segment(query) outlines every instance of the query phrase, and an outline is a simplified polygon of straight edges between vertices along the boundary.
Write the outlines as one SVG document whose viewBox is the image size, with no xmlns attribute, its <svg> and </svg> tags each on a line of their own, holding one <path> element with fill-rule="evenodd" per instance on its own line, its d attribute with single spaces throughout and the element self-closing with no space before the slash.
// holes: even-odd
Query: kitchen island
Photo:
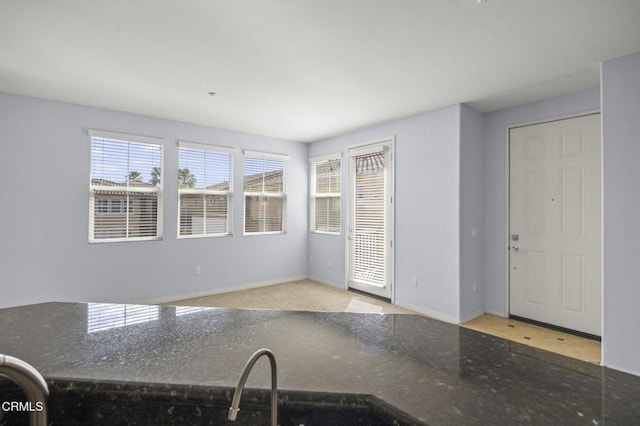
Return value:
<svg viewBox="0 0 640 426">
<path fill-rule="evenodd" d="M 526 424 L 545 425 L 629 425 L 640 420 L 640 378 L 417 315 L 337 313 L 105 304 L 51 303 L 0 309 L 0 353 L 15 356 L 35 366 L 46 379 L 51 389 L 51 418 L 55 424 L 75 424 L 72 420 L 81 415 L 97 424 L 144 424 L 144 420 L 131 420 L 134 413 L 151 424 L 221 424 L 224 420 L 211 418 L 225 410 L 245 362 L 260 347 L 270 348 L 278 359 L 279 405 L 292 408 L 304 406 L 308 413 L 317 410 L 314 424 L 322 424 L 323 408 L 334 417 L 340 408 L 376 414 L 382 423 L 446 425 Z M 237 420 L 254 418 L 245 424 L 267 424 L 268 414 L 262 419 L 263 406 L 268 410 L 269 369 L 267 359 L 259 360 L 249 377 Z M 3 400 L 14 394 L 10 385 L 2 381 Z"/>
</svg>

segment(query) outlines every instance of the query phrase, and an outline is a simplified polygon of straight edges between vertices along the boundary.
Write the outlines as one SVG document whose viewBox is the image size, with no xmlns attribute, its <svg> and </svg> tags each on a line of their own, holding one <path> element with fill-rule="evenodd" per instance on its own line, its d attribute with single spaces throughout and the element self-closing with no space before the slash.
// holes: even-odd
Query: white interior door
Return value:
<svg viewBox="0 0 640 426">
<path fill-rule="evenodd" d="M 350 183 L 349 218 L 347 245 L 348 258 L 347 279 L 348 287 L 386 298 L 392 299 L 393 252 L 393 143 L 392 140 L 349 149 L 349 178 Z"/>
<path fill-rule="evenodd" d="M 587 116 L 510 129 L 510 253 L 509 257 L 510 301 L 510 314 L 595 335 L 601 335 L 601 198 L 601 154 L 600 113 Z"/>
</svg>

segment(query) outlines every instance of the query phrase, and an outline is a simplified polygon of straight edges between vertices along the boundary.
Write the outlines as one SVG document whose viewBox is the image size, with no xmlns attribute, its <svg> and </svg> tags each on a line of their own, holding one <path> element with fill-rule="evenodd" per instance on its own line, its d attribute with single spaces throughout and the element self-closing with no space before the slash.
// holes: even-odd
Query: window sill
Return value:
<svg viewBox="0 0 640 426">
<path fill-rule="evenodd" d="M 324 235 L 337 236 L 341 236 L 341 232 L 333 232 L 321 231 L 311 230 L 310 233 L 315 234 Z"/>
<path fill-rule="evenodd" d="M 233 233 L 226 233 L 222 234 L 216 234 L 194 235 L 178 235 L 177 238 L 179 240 L 198 239 L 207 238 L 233 237 Z"/>
<path fill-rule="evenodd" d="M 144 241 L 159 241 L 164 240 L 162 236 L 158 237 L 148 237 L 126 238 L 116 238 L 94 239 L 89 239 L 89 244 L 94 244 L 117 243 L 139 242 Z"/>
<path fill-rule="evenodd" d="M 288 233 L 285 231 L 277 231 L 275 232 L 254 232 L 248 233 L 246 232 L 242 235 L 245 236 L 254 236 L 273 235 L 285 235 Z"/>
</svg>

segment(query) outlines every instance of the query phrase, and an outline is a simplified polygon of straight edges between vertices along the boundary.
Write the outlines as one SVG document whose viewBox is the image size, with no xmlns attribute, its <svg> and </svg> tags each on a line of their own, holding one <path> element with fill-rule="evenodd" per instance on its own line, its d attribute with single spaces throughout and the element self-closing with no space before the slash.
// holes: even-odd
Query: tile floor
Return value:
<svg viewBox="0 0 640 426">
<path fill-rule="evenodd" d="M 308 311 L 376 313 L 417 314 L 415 312 L 392 305 L 376 298 L 338 288 L 310 280 L 302 280 L 293 282 L 196 298 L 180 300 L 166 303 L 170 305 L 222 307 L 253 309 L 303 310 Z M 495 336 L 593 363 L 600 363 L 600 343 L 595 341 L 517 321 L 489 315 L 483 315 L 460 326 Z"/>
<path fill-rule="evenodd" d="M 601 343 L 596 341 L 518 321 L 485 314 L 460 325 L 464 327 L 520 343 L 596 364 L 601 364 Z"/>
</svg>

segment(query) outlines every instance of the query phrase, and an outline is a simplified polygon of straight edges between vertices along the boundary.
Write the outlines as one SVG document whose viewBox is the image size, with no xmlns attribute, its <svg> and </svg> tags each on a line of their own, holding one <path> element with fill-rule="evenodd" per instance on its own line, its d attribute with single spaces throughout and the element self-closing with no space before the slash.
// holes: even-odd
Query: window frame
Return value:
<svg viewBox="0 0 640 426">
<path fill-rule="evenodd" d="M 243 153 L 243 236 L 274 235 L 286 234 L 286 223 L 287 187 L 286 183 L 287 177 L 287 170 L 289 155 L 261 152 L 248 150 L 244 150 Z M 280 160 L 282 161 L 282 192 L 266 192 L 246 191 L 245 187 L 246 171 L 246 161 L 247 157 L 254 158 L 266 158 Z M 247 197 L 270 197 L 282 199 L 282 216 L 281 221 L 282 225 L 282 229 L 277 231 L 269 231 L 247 232 Z"/>
<path fill-rule="evenodd" d="M 210 151 L 229 155 L 229 189 L 225 191 L 216 190 L 180 188 L 178 183 L 177 230 L 177 239 L 192 239 L 233 236 L 233 195 L 234 173 L 234 157 L 235 149 L 228 147 L 218 146 L 179 140 L 178 143 L 178 164 L 180 160 L 180 148 L 184 148 L 196 150 Z M 181 235 L 181 194 L 202 195 L 205 200 L 207 195 L 227 195 L 227 232 L 223 233 L 187 235 Z"/>
<path fill-rule="evenodd" d="M 89 204 L 88 243 L 94 244 L 145 241 L 158 241 L 163 239 L 163 208 L 164 164 L 164 139 L 159 138 L 90 129 L 88 131 L 90 144 L 89 155 Z M 93 149 L 94 139 L 106 139 L 128 144 L 135 143 L 154 145 L 160 147 L 160 180 L 159 185 L 149 188 L 130 187 L 127 179 L 127 186 L 117 186 L 117 191 L 125 193 L 120 198 L 125 200 L 119 213 L 111 212 L 111 195 L 107 204 L 108 211 L 101 214 L 114 215 L 122 215 L 126 217 L 124 232 L 128 232 L 129 219 L 134 210 L 130 194 L 157 193 L 157 206 L 155 224 L 157 233 L 153 236 L 108 238 L 95 238 L 96 232 L 95 224 L 96 204 L 96 193 L 102 191 L 114 191 L 114 187 L 107 185 L 94 185 L 92 181 L 93 169 Z M 132 171 L 127 164 L 127 174 Z M 128 164 L 131 157 L 127 156 Z"/>
<path fill-rule="evenodd" d="M 310 182 L 310 188 L 309 225 L 311 233 L 318 234 L 340 236 L 342 233 L 342 173 L 343 169 L 342 152 L 309 158 L 310 168 L 309 178 Z M 334 193 L 317 193 L 316 164 L 322 162 L 330 160 L 340 160 L 340 192 Z M 316 229 L 316 200 L 319 198 L 338 198 L 339 202 L 339 230 L 336 232 Z"/>
</svg>

